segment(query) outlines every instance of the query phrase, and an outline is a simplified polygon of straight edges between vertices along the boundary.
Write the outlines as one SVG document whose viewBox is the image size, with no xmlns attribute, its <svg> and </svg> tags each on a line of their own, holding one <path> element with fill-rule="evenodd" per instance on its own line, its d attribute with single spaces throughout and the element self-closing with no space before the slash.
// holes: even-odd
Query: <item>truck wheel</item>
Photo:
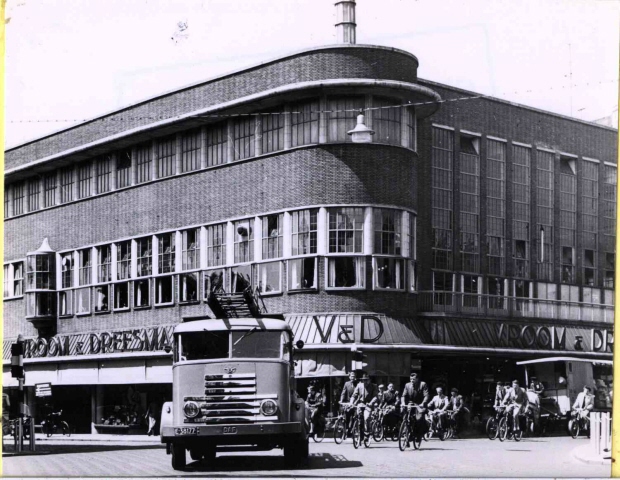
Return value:
<svg viewBox="0 0 620 480">
<path fill-rule="evenodd" d="M 284 455 L 286 464 L 291 467 L 299 465 L 305 461 L 308 457 L 309 452 L 308 437 L 305 435 L 299 435 L 293 439 L 284 446 Z"/>
<path fill-rule="evenodd" d="M 203 456 L 203 453 L 201 449 L 197 448 L 192 448 L 189 450 L 191 459 L 195 461 L 199 461 L 202 460 Z"/>
<path fill-rule="evenodd" d="M 205 462 L 209 463 L 215 460 L 216 456 L 216 447 L 214 444 L 203 449 L 202 453 Z"/>
<path fill-rule="evenodd" d="M 178 470 L 182 471 L 185 470 L 186 464 L 186 450 L 184 445 L 174 443 L 171 447 L 172 455 L 172 467 L 174 470 Z"/>
</svg>

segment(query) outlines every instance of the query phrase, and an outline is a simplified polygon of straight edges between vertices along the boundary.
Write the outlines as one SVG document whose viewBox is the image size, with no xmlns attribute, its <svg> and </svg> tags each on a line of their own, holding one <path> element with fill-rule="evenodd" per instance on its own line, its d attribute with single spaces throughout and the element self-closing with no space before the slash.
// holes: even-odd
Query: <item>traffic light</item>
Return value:
<svg viewBox="0 0 620 480">
<path fill-rule="evenodd" d="M 11 356 L 12 354 L 11 363 L 11 376 L 14 378 L 24 378 L 23 357 L 23 342 L 18 342 L 11 345 Z"/>
<path fill-rule="evenodd" d="M 367 362 L 363 362 L 367 357 L 362 351 L 358 350 L 357 350 L 353 352 L 353 361 L 352 370 L 363 370 L 368 366 Z"/>
</svg>

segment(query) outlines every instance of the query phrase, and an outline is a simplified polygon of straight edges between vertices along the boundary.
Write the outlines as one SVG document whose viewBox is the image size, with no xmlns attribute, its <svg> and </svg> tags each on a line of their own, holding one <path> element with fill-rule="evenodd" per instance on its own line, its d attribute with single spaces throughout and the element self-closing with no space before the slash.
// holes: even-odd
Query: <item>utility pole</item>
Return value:
<svg viewBox="0 0 620 480">
<path fill-rule="evenodd" d="M 23 345 L 24 341 L 23 336 L 19 333 L 16 343 L 11 345 L 11 376 L 18 379 L 19 412 L 15 439 L 16 443 L 16 452 L 23 452 L 24 424 L 25 403 L 24 388 L 25 374 L 23 364 Z M 31 435 L 35 434 L 31 431 Z"/>
</svg>

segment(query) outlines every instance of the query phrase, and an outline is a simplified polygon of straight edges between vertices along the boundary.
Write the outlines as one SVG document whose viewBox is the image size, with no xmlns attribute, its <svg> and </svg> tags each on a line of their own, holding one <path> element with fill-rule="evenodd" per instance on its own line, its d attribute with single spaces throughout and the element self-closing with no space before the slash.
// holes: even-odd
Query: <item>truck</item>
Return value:
<svg viewBox="0 0 620 480">
<path fill-rule="evenodd" d="M 171 457 L 173 470 L 186 469 L 186 452 L 195 461 L 214 461 L 217 451 L 261 451 L 282 447 L 285 461 L 290 467 L 302 463 L 308 458 L 308 429 L 306 424 L 305 401 L 297 394 L 294 371 L 294 351 L 292 330 L 283 318 L 257 317 L 250 318 L 210 318 L 183 322 L 175 327 L 171 347 L 173 359 L 172 370 L 173 385 L 172 401 L 163 404 L 160 427 L 160 437 Z M 299 341 L 297 348 L 304 347 Z"/>
</svg>

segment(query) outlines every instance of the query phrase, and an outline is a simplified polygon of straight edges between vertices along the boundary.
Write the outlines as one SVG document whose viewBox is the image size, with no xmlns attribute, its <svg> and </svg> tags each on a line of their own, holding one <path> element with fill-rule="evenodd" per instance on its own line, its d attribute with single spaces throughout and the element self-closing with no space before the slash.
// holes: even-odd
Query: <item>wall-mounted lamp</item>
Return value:
<svg viewBox="0 0 620 480">
<path fill-rule="evenodd" d="M 375 132 L 369 128 L 364 124 L 365 118 L 361 112 L 357 117 L 357 124 L 354 129 L 347 132 L 352 138 L 352 143 L 372 143 L 372 136 Z"/>
</svg>

